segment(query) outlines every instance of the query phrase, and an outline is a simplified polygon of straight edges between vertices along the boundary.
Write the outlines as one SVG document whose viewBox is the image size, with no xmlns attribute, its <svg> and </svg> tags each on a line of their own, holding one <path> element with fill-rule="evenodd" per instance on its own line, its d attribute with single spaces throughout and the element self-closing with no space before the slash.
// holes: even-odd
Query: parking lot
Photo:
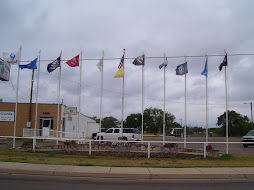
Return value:
<svg viewBox="0 0 254 190">
<path fill-rule="evenodd" d="M 248 148 L 244 148 L 242 144 L 240 143 L 236 144 L 229 144 L 229 154 L 254 154 L 254 145 L 252 146 L 248 146 Z M 226 153 L 226 144 L 219 143 L 222 142 L 226 142 L 226 138 L 224 137 L 209 137 L 208 140 L 208 142 L 219 142 L 215 144 L 213 143 L 211 143 L 211 144 L 214 149 L 218 150 L 222 153 Z M 206 141 L 205 137 L 187 137 L 187 142 L 204 142 Z M 204 144 L 203 143 L 199 144 L 194 143 L 196 144 L 190 143 L 192 144 L 186 144 L 186 148 L 197 149 L 202 149 L 204 148 Z M 184 138 L 180 137 L 166 137 L 166 141 L 174 142 L 184 142 Z M 145 136 L 144 139 L 144 141 L 162 141 L 162 137 L 149 137 Z M 241 142 L 241 137 L 230 137 L 229 140 L 229 142 Z M 179 143 L 178 146 L 178 147 L 183 148 L 184 144 L 183 143 Z"/>
</svg>

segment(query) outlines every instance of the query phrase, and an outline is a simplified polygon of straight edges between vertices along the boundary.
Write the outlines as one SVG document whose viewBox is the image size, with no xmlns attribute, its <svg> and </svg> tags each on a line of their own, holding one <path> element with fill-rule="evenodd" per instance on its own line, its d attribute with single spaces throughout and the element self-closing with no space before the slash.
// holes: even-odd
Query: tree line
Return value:
<svg viewBox="0 0 254 190">
<path fill-rule="evenodd" d="M 154 133 L 152 134 L 162 133 L 163 129 L 163 110 L 156 108 L 151 107 L 144 110 L 144 120 L 143 125 L 145 133 Z M 247 116 L 243 116 L 235 111 L 228 111 L 228 116 L 229 136 L 242 136 L 246 134 L 251 128 L 251 122 Z M 124 122 L 124 128 L 137 128 L 141 130 L 142 118 L 141 113 L 132 113 L 127 116 Z M 221 136 L 225 136 L 226 116 L 225 112 L 217 118 L 217 124 L 218 128 L 212 128 L 208 130 L 217 135 Z M 169 134 L 171 128 L 182 128 L 181 124 L 175 121 L 175 116 L 169 112 L 165 112 L 165 126 L 166 134 Z M 111 116 L 102 118 L 102 128 L 115 128 L 120 127 L 121 123 L 119 120 Z M 187 126 L 187 135 L 200 134 L 205 134 L 206 132 L 205 126 L 203 127 L 191 126 Z M 95 116 L 91 118 L 97 121 L 97 123 L 100 123 L 100 119 Z"/>
</svg>

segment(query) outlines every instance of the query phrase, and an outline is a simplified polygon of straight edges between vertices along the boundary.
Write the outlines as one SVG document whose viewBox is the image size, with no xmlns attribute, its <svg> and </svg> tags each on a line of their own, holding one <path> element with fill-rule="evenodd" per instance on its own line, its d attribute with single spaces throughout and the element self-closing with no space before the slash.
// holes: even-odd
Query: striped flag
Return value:
<svg viewBox="0 0 254 190">
<path fill-rule="evenodd" d="M 124 65 L 124 55 L 123 55 L 120 62 L 118 66 L 118 70 L 119 69 Z"/>
</svg>

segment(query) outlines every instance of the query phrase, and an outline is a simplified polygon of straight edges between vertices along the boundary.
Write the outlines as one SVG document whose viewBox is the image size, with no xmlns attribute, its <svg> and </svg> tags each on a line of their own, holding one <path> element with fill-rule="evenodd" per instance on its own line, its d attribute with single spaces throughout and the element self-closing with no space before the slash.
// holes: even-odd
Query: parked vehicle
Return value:
<svg viewBox="0 0 254 190">
<path fill-rule="evenodd" d="M 246 135 L 242 137 L 242 142 L 254 142 L 254 130 L 250 130 Z M 246 148 L 250 145 L 254 145 L 254 144 L 247 144 L 247 143 L 242 145 Z"/>
<path fill-rule="evenodd" d="M 97 133 L 100 133 L 98 132 L 94 133 L 92 133 L 92 139 L 96 140 Z M 107 129 L 108 128 L 101 128 L 101 132 L 105 132 Z"/>
<path fill-rule="evenodd" d="M 122 135 L 122 129 L 120 128 L 109 128 L 106 132 L 98 133 L 97 134 L 96 139 L 99 140 L 118 140 L 119 137 L 123 137 L 123 138 L 123 140 L 128 141 L 136 141 L 141 140 L 141 133 L 138 129 L 134 128 L 124 128 L 123 131 L 123 136 Z"/>
</svg>

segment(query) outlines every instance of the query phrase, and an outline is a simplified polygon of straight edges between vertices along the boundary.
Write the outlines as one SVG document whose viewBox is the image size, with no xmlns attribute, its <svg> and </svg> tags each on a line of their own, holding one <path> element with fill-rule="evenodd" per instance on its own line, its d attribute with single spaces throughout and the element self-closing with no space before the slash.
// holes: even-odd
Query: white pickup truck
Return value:
<svg viewBox="0 0 254 190">
<path fill-rule="evenodd" d="M 104 132 L 100 133 L 97 133 L 96 139 L 99 140 L 111 140 L 113 141 L 118 140 L 119 137 L 122 137 L 121 128 L 110 128 Z M 138 129 L 134 128 L 124 128 L 123 131 L 123 140 L 128 141 L 136 141 L 141 140 L 141 133 Z"/>
</svg>

